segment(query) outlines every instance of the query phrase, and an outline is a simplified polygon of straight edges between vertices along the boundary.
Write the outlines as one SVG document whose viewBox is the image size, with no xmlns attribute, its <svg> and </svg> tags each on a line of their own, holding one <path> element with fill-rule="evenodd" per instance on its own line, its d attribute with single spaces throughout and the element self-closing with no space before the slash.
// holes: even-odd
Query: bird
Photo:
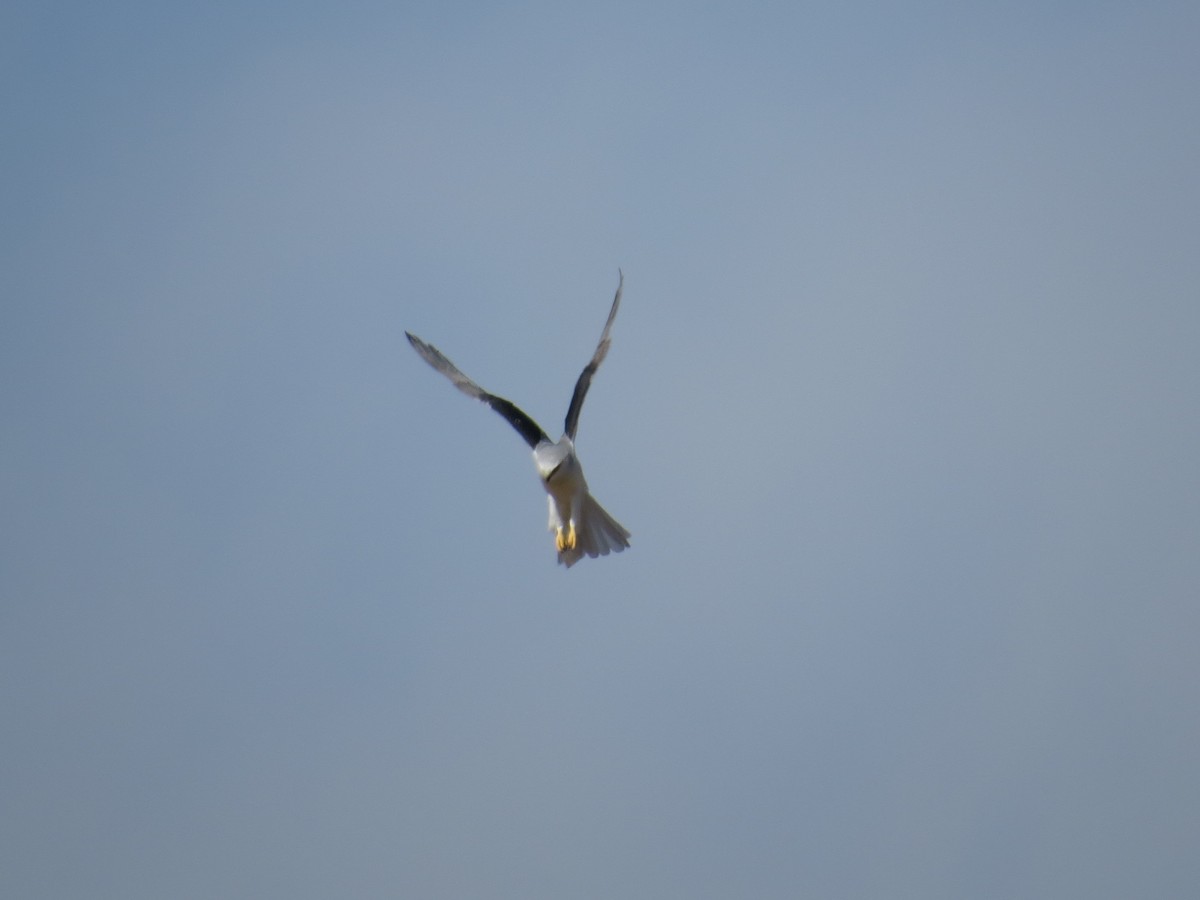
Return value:
<svg viewBox="0 0 1200 900">
<path fill-rule="evenodd" d="M 564 421 L 564 432 L 557 442 L 552 442 L 546 432 L 527 414 L 510 401 L 485 390 L 460 371 L 441 351 L 406 330 L 406 337 L 419 356 L 466 395 L 485 403 L 507 420 L 529 445 L 540 480 L 548 496 L 549 530 L 553 532 L 558 563 L 569 568 L 586 555 L 592 558 L 620 552 L 630 546 L 631 533 L 615 520 L 591 495 L 575 450 L 575 441 L 581 409 L 595 373 L 609 351 L 612 327 L 619 308 L 623 286 L 623 274 L 619 269 L 619 282 L 605 326 L 595 351 L 576 382 Z"/>
</svg>

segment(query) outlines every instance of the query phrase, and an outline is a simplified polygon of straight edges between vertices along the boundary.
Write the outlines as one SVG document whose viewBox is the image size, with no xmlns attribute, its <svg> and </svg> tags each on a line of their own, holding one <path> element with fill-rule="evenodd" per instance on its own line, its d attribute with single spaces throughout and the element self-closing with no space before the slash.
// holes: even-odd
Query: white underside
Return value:
<svg viewBox="0 0 1200 900">
<path fill-rule="evenodd" d="M 585 555 L 592 558 L 607 555 L 611 552 L 620 552 L 629 546 L 630 532 L 609 515 L 591 495 L 585 492 L 578 504 L 573 518 L 576 538 L 575 546 L 558 551 L 558 561 L 569 568 Z M 560 528 L 568 532 L 573 516 L 563 514 L 552 495 L 549 499 L 550 517 L 550 531 L 557 533 Z"/>
<path fill-rule="evenodd" d="M 542 443 L 534 451 L 535 461 L 543 478 L 550 472 L 550 478 L 542 482 L 548 494 L 549 529 L 553 533 L 567 535 L 574 529 L 575 545 L 558 550 L 558 561 L 569 568 L 584 556 L 597 557 L 624 550 L 629 544 L 630 533 L 607 513 L 590 494 L 582 470 L 569 439 L 565 437 L 556 444 Z"/>
</svg>

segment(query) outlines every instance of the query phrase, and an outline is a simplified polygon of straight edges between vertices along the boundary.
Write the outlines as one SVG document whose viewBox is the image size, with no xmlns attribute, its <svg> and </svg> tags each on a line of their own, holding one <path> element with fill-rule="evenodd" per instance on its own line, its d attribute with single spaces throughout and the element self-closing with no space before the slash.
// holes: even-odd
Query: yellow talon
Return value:
<svg viewBox="0 0 1200 900">
<path fill-rule="evenodd" d="M 556 549 L 560 552 L 567 550 L 572 550 L 576 548 L 577 540 L 575 525 L 571 521 L 565 534 L 561 527 L 556 529 L 556 535 L 555 539 Z"/>
</svg>

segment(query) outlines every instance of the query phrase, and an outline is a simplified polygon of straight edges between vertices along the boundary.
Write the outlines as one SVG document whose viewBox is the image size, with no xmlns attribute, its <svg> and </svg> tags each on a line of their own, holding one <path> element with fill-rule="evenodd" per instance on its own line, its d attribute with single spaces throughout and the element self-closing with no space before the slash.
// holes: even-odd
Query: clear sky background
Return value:
<svg viewBox="0 0 1200 900">
<path fill-rule="evenodd" d="M 63 3 L 16 0 L 0 16 L 0 896 L 15 898 L 1107 898 L 1200 896 L 1200 60 L 1196 3 Z M 594 494 L 634 535 L 626 554 L 558 568 L 527 446 L 498 416 L 453 391 L 404 342 L 408 328 L 558 435 L 574 380 L 594 348 L 622 267 L 627 285 L 611 351 L 583 410 L 578 445 Z"/>
</svg>

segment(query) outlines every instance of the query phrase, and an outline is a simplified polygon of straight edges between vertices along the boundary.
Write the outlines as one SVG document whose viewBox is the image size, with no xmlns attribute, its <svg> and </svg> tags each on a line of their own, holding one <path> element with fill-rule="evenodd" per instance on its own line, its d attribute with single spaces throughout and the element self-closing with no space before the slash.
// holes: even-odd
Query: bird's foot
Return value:
<svg viewBox="0 0 1200 900">
<path fill-rule="evenodd" d="M 577 544 L 577 536 L 574 523 L 570 522 L 567 530 L 565 534 L 561 527 L 557 528 L 555 540 L 556 548 L 559 552 L 575 549 Z"/>
</svg>

